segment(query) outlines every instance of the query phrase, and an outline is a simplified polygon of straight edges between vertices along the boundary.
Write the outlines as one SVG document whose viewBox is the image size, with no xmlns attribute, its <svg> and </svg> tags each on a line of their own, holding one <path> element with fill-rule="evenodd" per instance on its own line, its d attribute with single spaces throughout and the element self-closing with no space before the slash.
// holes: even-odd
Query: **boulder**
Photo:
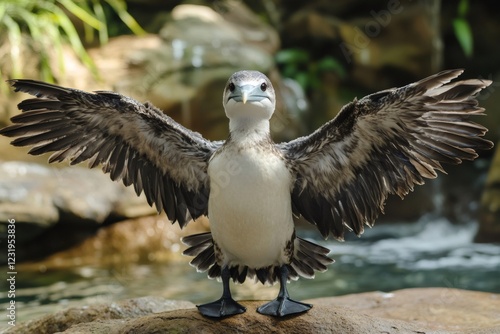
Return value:
<svg viewBox="0 0 500 334">
<path fill-rule="evenodd" d="M 33 256 L 28 257 L 29 261 L 17 264 L 21 271 L 32 272 L 87 266 L 104 267 L 116 267 L 125 266 L 131 263 L 159 263 L 174 261 L 181 257 L 180 249 L 182 248 L 181 238 L 187 235 L 208 231 L 208 219 L 201 217 L 181 230 L 178 224 L 173 224 L 163 215 L 150 215 L 126 220 L 100 227 L 95 233 L 87 233 L 85 239 L 76 241 L 65 249 L 57 249 L 42 259 L 33 259 Z M 36 242 L 23 246 L 23 251 L 29 254 L 37 254 L 44 253 L 45 248 L 53 249 L 52 245 L 64 235 L 66 239 L 75 234 L 74 230 L 70 232 L 59 226 L 42 238 L 36 239 Z"/>
<path fill-rule="evenodd" d="M 218 320 L 202 316 L 190 302 L 175 302 L 156 297 L 149 297 L 134 299 L 108 305 L 98 305 L 73 308 L 40 318 L 11 328 L 7 333 L 52 333 L 57 332 L 69 334 L 84 333 L 231 333 L 249 332 L 254 333 L 347 333 L 355 334 L 376 333 L 471 333 L 482 334 L 500 332 L 500 296 L 495 294 L 443 288 L 421 288 L 400 290 L 390 293 L 373 292 L 307 300 L 314 305 L 310 311 L 304 314 L 279 319 L 258 314 L 255 309 L 266 301 L 244 301 L 240 302 L 247 308 L 247 313 Z"/>
<path fill-rule="evenodd" d="M 94 233 L 101 224 L 135 217 L 153 214 L 157 211 L 148 205 L 143 195 L 139 198 L 132 188 L 128 188 L 118 182 L 113 182 L 101 171 L 78 167 L 55 168 L 33 163 L 11 161 L 9 162 L 0 162 L 0 226 L 8 224 L 8 220 L 14 219 L 16 223 L 16 244 L 18 248 L 17 258 L 18 262 L 29 258 L 32 250 L 34 255 L 40 256 L 44 253 L 63 248 L 84 238 L 88 235 Z M 5 254 L 1 254 L 0 262 L 4 262 Z M 50 229 L 50 235 L 43 234 Z M 40 242 L 32 242 L 38 238 Z M 46 244 L 46 249 L 40 246 Z"/>
<path fill-rule="evenodd" d="M 48 226 L 62 221 L 81 222 L 92 222 L 100 225 L 112 216 L 119 219 L 135 217 L 156 213 L 146 202 L 144 197 L 139 199 L 133 189 L 118 182 L 111 181 L 108 176 L 98 169 L 92 170 L 81 167 L 66 167 L 60 168 L 48 167 L 39 164 L 14 161 L 0 162 L 0 220 L 15 218 L 17 222 L 35 223 Z"/>
<path fill-rule="evenodd" d="M 180 310 L 195 307 L 192 303 L 185 301 L 177 301 L 169 300 L 159 297 L 150 297 L 137 298 L 106 304 L 99 304 L 88 306 L 76 307 L 54 313 L 26 323 L 16 327 L 7 332 L 16 333 L 50 333 L 63 332 L 74 326 L 89 323 L 100 323 L 99 329 L 101 333 L 110 333 L 120 326 L 124 319 L 131 319 L 156 313 L 174 310 Z"/>
<path fill-rule="evenodd" d="M 38 164 L 18 162 L 5 162 L 0 164 L 0 224 L 6 224 L 9 219 L 15 219 L 17 231 L 16 242 L 21 243 L 28 241 L 37 235 L 42 231 L 54 225 L 59 219 L 59 212 L 53 201 L 52 193 L 54 189 L 54 184 L 50 182 L 51 178 L 55 176 L 52 170 Z M 29 227 L 23 229 L 24 223 L 28 223 Z"/>
<path fill-rule="evenodd" d="M 310 301 L 321 307 L 331 307 L 338 305 L 356 310 L 360 313 L 369 315 L 375 318 L 394 319 L 411 325 L 414 332 L 433 333 L 500 333 L 500 295 L 486 292 L 471 291 L 452 288 L 409 288 L 388 293 L 376 292 L 371 292 L 328 298 L 321 298 Z M 388 333 L 399 333 L 394 328 Z"/>
</svg>

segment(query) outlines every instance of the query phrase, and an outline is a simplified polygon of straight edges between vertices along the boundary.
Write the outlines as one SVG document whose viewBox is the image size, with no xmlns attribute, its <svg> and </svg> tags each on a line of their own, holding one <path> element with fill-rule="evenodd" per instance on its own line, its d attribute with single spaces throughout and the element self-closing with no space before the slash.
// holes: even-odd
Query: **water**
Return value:
<svg viewBox="0 0 500 334">
<path fill-rule="evenodd" d="M 446 220 L 428 217 L 414 224 L 382 225 L 366 231 L 362 238 L 343 242 L 330 241 L 322 243 L 331 249 L 331 255 L 336 261 L 327 272 L 317 274 L 314 280 L 301 279 L 288 285 L 291 296 L 297 299 L 304 299 L 370 291 L 392 291 L 398 289 L 414 287 L 444 287 L 486 291 L 500 293 L 500 245 L 471 243 L 476 230 L 476 224 L 454 226 Z M 187 264 L 189 257 L 169 264 L 137 264 L 116 268 L 105 268 L 85 267 L 62 271 L 32 272 L 18 272 L 16 284 L 16 297 L 17 321 L 21 322 L 73 306 L 79 306 L 97 303 L 106 303 L 123 299 L 151 295 L 202 303 L 219 298 L 222 285 L 216 281 L 207 279 L 205 273 L 198 273 Z M 270 299 L 276 297 L 278 286 L 266 287 L 259 284 L 246 283 L 232 288 L 236 299 Z M 5 310 L 8 300 L 3 292 L 0 299 L 0 309 Z"/>
</svg>

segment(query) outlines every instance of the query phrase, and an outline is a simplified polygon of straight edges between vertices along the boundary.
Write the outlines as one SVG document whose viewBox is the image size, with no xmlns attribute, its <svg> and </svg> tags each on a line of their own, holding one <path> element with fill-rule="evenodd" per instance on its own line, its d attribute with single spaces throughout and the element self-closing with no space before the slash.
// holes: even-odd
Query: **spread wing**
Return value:
<svg viewBox="0 0 500 334">
<path fill-rule="evenodd" d="M 372 226 L 383 207 L 388 194 L 396 194 L 403 198 L 416 185 L 424 184 L 424 178 L 436 178 L 436 170 L 444 172 L 441 163 L 459 164 L 464 160 L 474 160 L 477 156 L 475 149 L 490 149 L 494 144 L 482 138 L 488 129 L 469 120 L 470 115 L 482 115 L 484 111 L 473 96 L 492 82 L 485 80 L 468 80 L 449 82 L 461 74 L 462 70 L 445 71 L 404 87 L 382 91 L 347 104 L 335 118 L 310 135 L 277 145 L 287 160 L 296 178 L 292 192 L 294 213 L 299 214 L 316 226 L 325 238 L 331 233 L 335 238 L 342 239 L 346 228 L 360 235 L 365 225 Z"/>
<path fill-rule="evenodd" d="M 32 80 L 10 80 L 11 85 L 18 91 L 26 92 L 37 97 L 22 101 L 18 106 L 23 112 L 11 119 L 14 124 L 0 130 L 0 134 L 10 137 L 16 137 L 11 143 L 16 146 L 33 146 L 29 153 L 35 155 L 52 152 L 48 162 L 69 160 L 72 165 L 88 160 L 90 169 L 101 163 L 104 172 L 109 173 L 112 180 L 122 180 L 126 186 L 133 185 L 138 195 L 143 191 L 149 204 L 155 204 L 158 211 L 164 210 L 170 220 L 178 222 L 182 228 L 189 221 L 207 213 L 207 206 L 209 191 L 207 168 L 209 158 L 223 142 L 209 142 L 200 135 L 185 128 L 148 103 L 143 104 L 117 93 L 101 91 L 90 93 Z"/>
</svg>

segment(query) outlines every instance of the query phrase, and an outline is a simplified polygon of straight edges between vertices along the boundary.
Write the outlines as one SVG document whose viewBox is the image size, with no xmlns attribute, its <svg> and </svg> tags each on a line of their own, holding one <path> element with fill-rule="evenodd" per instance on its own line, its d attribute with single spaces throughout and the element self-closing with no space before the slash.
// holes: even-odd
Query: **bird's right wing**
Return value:
<svg viewBox="0 0 500 334">
<path fill-rule="evenodd" d="M 88 160 L 90 169 L 101 163 L 103 171 L 110 174 L 111 180 L 122 180 L 126 186 L 133 185 L 137 194 L 144 192 L 149 204 L 155 204 L 158 211 L 164 210 L 170 220 L 178 222 L 182 228 L 189 221 L 207 213 L 209 186 L 207 171 L 208 161 L 215 150 L 224 143 L 207 141 L 199 134 L 185 128 L 148 103 L 143 104 L 117 93 L 101 91 L 91 93 L 32 80 L 11 80 L 10 82 L 16 91 L 26 92 L 37 97 L 22 101 L 18 106 L 23 112 L 11 119 L 14 124 L 0 130 L 0 134 L 10 137 L 17 137 L 11 142 L 15 146 L 33 146 L 29 152 L 32 156 L 54 151 L 48 162 L 60 162 L 66 159 L 75 164 Z"/>
<path fill-rule="evenodd" d="M 416 185 L 423 184 L 425 178 L 433 178 L 437 176 L 436 170 L 444 171 L 441 163 L 458 164 L 465 160 L 474 160 L 478 155 L 475 150 L 490 149 L 494 144 L 483 138 L 486 128 L 471 121 L 471 116 L 482 115 L 484 110 L 479 105 L 475 95 L 492 81 L 474 79 L 449 82 L 461 74 L 463 70 L 447 70 L 403 87 L 385 90 L 348 103 L 334 119 L 325 124 L 312 134 L 278 146 L 294 173 L 295 180 L 291 195 L 294 211 L 316 226 L 325 239 L 330 234 L 341 240 L 346 230 L 351 230 L 360 235 L 365 225 L 372 226 L 379 213 L 383 211 L 384 204 L 389 194 L 396 194 L 403 198 Z"/>
</svg>

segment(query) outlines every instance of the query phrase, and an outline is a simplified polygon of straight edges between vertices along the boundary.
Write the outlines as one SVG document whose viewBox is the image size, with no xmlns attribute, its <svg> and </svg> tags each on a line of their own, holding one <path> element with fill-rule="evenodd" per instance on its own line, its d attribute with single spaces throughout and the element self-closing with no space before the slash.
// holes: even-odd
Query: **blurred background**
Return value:
<svg viewBox="0 0 500 334">
<path fill-rule="evenodd" d="M 16 105 L 27 95 L 13 93 L 4 80 L 14 78 L 39 79 L 85 90 L 113 90 L 143 101 L 149 100 L 179 122 L 213 140 L 226 139 L 229 125 L 222 108 L 222 91 L 227 78 L 238 69 L 254 69 L 268 74 L 278 92 L 278 110 L 272 121 L 273 138 L 278 142 L 308 134 L 335 115 L 345 103 L 376 91 L 413 82 L 444 69 L 464 68 L 463 78 L 485 78 L 494 82 L 477 97 L 488 115 L 476 120 L 490 129 L 486 137 L 498 144 L 500 132 L 500 26 L 494 1 L 440 0 L 329 1 L 231 0 L 210 1 L 114 0 L 4 0 L 0 1 L 0 127 L 8 125 L 10 117 L 18 113 Z M 219 297 L 220 285 L 188 265 L 189 258 L 181 256 L 180 236 L 208 229 L 206 218 L 192 223 L 183 231 L 150 208 L 143 197 L 111 180 L 98 169 L 89 171 L 85 165 L 69 168 L 67 164 L 47 165 L 47 156 L 28 156 L 28 148 L 13 148 L 6 137 L 0 137 L 0 258 L 1 272 L 8 272 L 6 243 L 8 219 L 16 220 L 16 302 L 19 322 L 67 307 L 151 295 L 202 303 Z M 314 280 L 300 280 L 289 286 L 293 298 L 302 299 L 377 290 L 390 291 L 401 288 L 438 286 L 500 293 L 500 155 L 493 150 L 480 153 L 478 160 L 444 168 L 449 173 L 427 182 L 405 198 L 391 197 L 375 228 L 367 230 L 360 239 L 351 234 L 343 244 L 334 240 L 323 241 L 336 262 Z M 268 299 L 275 297 L 277 287 L 246 284 L 233 290 L 237 298 Z M 299 222 L 299 235 L 319 241 L 320 235 L 310 225 Z M 0 290 L 0 309 L 9 302 L 3 286 Z"/>
</svg>

